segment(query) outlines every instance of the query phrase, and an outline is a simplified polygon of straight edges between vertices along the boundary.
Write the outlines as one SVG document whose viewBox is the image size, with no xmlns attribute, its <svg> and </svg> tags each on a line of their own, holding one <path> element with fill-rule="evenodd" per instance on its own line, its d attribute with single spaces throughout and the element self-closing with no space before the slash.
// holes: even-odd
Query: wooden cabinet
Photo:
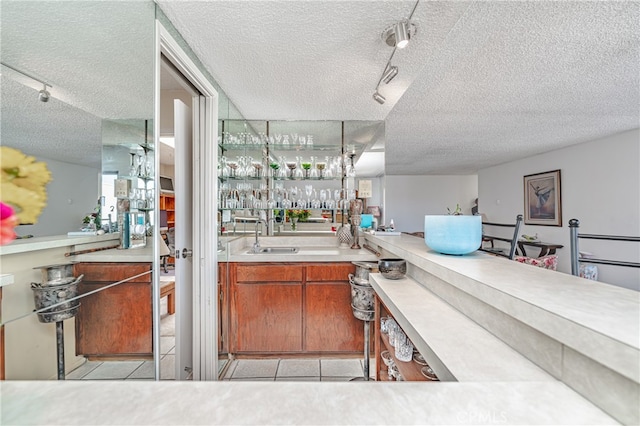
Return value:
<svg viewBox="0 0 640 426">
<path fill-rule="evenodd" d="M 167 217 L 167 227 L 170 228 L 175 227 L 175 201 L 174 194 L 166 193 L 160 193 L 160 210 L 166 211 Z"/>
<path fill-rule="evenodd" d="M 348 280 L 348 274 L 354 272 L 354 265 L 350 263 L 329 264 L 306 265 L 306 280 L 304 305 L 305 319 L 304 325 L 305 345 L 305 352 L 344 352 L 363 351 L 364 345 L 364 323 L 353 316 L 351 305 L 351 290 Z"/>
<path fill-rule="evenodd" d="M 227 262 L 220 262 L 218 265 L 218 289 L 219 293 L 218 298 L 218 354 L 224 354 L 228 353 L 228 342 L 229 330 L 228 326 L 229 310 L 229 296 L 227 274 Z"/>
<path fill-rule="evenodd" d="M 142 276 L 83 298 L 76 319 L 76 354 L 85 356 L 91 359 L 126 358 L 145 359 L 152 357 L 152 300 L 151 273 Z M 151 263 L 77 263 L 75 267 L 75 276 L 84 274 L 83 280 L 78 286 L 78 293 L 85 294 L 113 283 L 151 270 Z"/>
<path fill-rule="evenodd" d="M 376 380 L 381 381 L 390 381 L 389 376 L 387 371 L 387 367 L 383 361 L 381 354 L 385 350 L 389 352 L 391 358 L 397 367 L 405 381 L 429 381 L 426 377 L 422 375 L 421 370 L 426 365 L 422 365 L 413 360 L 408 362 L 398 361 L 395 355 L 395 348 L 389 342 L 388 334 L 380 332 L 381 317 L 393 317 L 382 301 L 376 295 L 375 302 L 375 325 L 374 329 L 375 335 L 374 341 L 375 355 L 377 369 L 376 374 Z"/>
<path fill-rule="evenodd" d="M 364 349 L 363 322 L 354 317 L 351 310 L 351 298 L 348 274 L 354 272 L 355 266 L 349 263 L 230 263 L 231 298 L 230 311 L 230 351 L 234 353 L 262 353 L 266 354 L 287 353 L 360 353 Z"/>
<path fill-rule="evenodd" d="M 232 284 L 231 328 L 233 352 L 300 352 L 302 348 L 302 310 L 303 270 L 299 265 L 279 264 L 246 264 L 232 264 Z"/>
</svg>

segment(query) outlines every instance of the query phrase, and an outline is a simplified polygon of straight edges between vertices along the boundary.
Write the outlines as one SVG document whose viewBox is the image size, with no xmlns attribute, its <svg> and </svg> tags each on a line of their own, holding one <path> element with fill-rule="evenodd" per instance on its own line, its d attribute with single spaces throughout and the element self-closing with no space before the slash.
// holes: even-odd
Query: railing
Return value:
<svg viewBox="0 0 640 426">
<path fill-rule="evenodd" d="M 600 264 L 639 268 L 640 264 L 639 262 L 620 261 L 605 259 L 592 258 L 584 259 L 579 258 L 578 238 L 612 241 L 640 242 L 640 237 L 611 235 L 585 234 L 579 234 L 578 230 L 579 226 L 579 219 L 572 219 L 569 221 L 571 250 L 571 271 L 572 275 L 579 276 L 579 264 L 582 262 L 594 264 Z"/>
<path fill-rule="evenodd" d="M 482 237 L 483 241 L 490 241 L 493 247 L 493 240 L 508 242 L 510 245 L 510 250 L 508 256 L 500 251 L 486 249 L 480 248 L 480 250 L 495 254 L 501 256 L 506 257 L 512 260 L 514 258 L 517 246 L 519 230 L 524 216 L 520 214 L 516 216 L 516 220 L 515 224 L 507 224 L 487 222 L 482 222 L 483 228 L 488 225 L 489 226 L 505 227 L 514 228 L 513 235 L 511 239 L 507 238 L 488 235 L 483 232 Z"/>
</svg>

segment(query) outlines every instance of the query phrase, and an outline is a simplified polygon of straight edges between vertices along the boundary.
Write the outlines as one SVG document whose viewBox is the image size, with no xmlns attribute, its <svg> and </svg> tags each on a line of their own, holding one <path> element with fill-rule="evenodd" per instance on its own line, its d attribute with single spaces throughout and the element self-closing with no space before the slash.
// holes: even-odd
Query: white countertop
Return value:
<svg viewBox="0 0 640 426">
<path fill-rule="evenodd" d="M 0 287 L 2 287 L 8 285 L 14 284 L 14 275 L 12 274 L 1 274 L 0 277 Z"/>
<path fill-rule="evenodd" d="M 255 254 L 250 252 L 255 240 L 254 236 L 248 237 L 238 238 L 230 242 L 229 247 L 230 252 L 227 256 L 228 261 L 233 262 L 339 262 L 362 261 L 376 261 L 377 257 L 371 252 L 365 249 L 351 249 L 347 247 L 339 247 L 337 238 L 333 236 L 293 236 L 259 237 L 260 247 L 299 247 L 298 253 L 281 254 Z"/>
<path fill-rule="evenodd" d="M 153 248 L 151 244 L 147 244 L 145 247 L 126 249 L 112 249 L 99 251 L 77 255 L 70 257 L 77 262 L 113 262 L 117 263 L 140 262 L 144 263 L 153 261 Z"/>
<path fill-rule="evenodd" d="M 385 248 L 431 274 L 468 293 L 530 326 L 583 353 L 636 382 L 640 381 L 640 293 L 630 290 L 558 272 L 530 266 L 481 252 L 463 256 L 453 256 L 436 253 L 427 247 L 422 239 L 407 235 L 382 237 L 367 235 L 367 239 L 375 246 Z"/>
<path fill-rule="evenodd" d="M 488 383 L 406 382 L 255 382 L 234 381 L 214 382 L 59 381 L 2 382 L 3 424 L 63 424 L 67 425 L 106 424 L 148 425 L 226 424 L 359 425 L 384 424 L 391 425 L 414 424 L 426 425 L 459 424 L 594 425 L 619 424 L 603 412 L 560 382 L 492 382 Z"/>
<path fill-rule="evenodd" d="M 84 244 L 96 243 L 120 239 L 118 233 L 112 234 L 95 235 L 83 236 L 73 236 L 61 235 L 20 239 L 15 240 L 8 244 L 0 246 L 0 256 L 5 255 L 16 254 L 40 250 Z"/>
<path fill-rule="evenodd" d="M 473 381 L 555 381 L 556 379 L 485 329 L 409 277 L 396 280 L 388 280 L 378 273 L 370 273 L 369 279 L 378 296 L 391 312 L 395 319 L 434 371 L 440 380 Z M 452 344 L 452 339 L 464 346 Z"/>
</svg>

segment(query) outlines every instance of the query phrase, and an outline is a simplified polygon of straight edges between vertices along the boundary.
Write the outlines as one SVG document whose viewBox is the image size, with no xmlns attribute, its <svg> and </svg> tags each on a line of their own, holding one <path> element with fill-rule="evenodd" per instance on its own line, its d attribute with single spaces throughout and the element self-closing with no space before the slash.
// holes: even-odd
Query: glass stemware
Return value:
<svg viewBox="0 0 640 426">
<path fill-rule="evenodd" d="M 287 167 L 290 171 L 289 178 L 294 179 L 294 170 L 296 169 L 297 165 L 298 164 L 294 161 L 287 161 L 286 164 Z"/>
<path fill-rule="evenodd" d="M 304 176 L 307 180 L 310 177 L 309 174 L 311 167 L 311 162 L 302 162 L 301 165 L 304 170 Z"/>
<path fill-rule="evenodd" d="M 305 192 L 307 196 L 307 199 L 310 203 L 312 193 L 313 191 L 313 186 L 309 184 L 305 185 Z"/>
<path fill-rule="evenodd" d="M 135 157 L 137 155 L 134 153 L 130 153 L 131 157 L 131 162 L 129 175 L 132 176 L 137 176 L 137 169 Z"/>
<path fill-rule="evenodd" d="M 301 157 L 296 157 L 297 164 L 297 168 L 293 171 L 294 177 L 296 179 L 302 179 L 304 178 L 304 174 L 302 166 L 302 161 Z"/>
<path fill-rule="evenodd" d="M 322 162 L 318 162 L 316 165 L 316 166 L 319 171 L 319 179 L 322 179 L 323 177 L 323 173 L 326 167 L 326 163 Z"/>
</svg>

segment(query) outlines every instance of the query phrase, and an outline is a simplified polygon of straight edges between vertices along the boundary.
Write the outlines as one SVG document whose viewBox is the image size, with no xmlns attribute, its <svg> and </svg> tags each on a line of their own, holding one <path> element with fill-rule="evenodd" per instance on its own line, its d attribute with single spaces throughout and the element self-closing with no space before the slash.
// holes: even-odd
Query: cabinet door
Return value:
<svg viewBox="0 0 640 426">
<path fill-rule="evenodd" d="M 76 319 L 76 354 L 95 358 L 106 357 L 123 357 L 146 358 L 152 355 L 152 308 L 150 274 L 90 295 L 82 299 Z M 79 293 L 84 294 L 131 276 L 150 270 L 150 264 L 81 263 L 76 265 L 76 275 L 84 274 L 85 278 L 78 286 Z"/>
<path fill-rule="evenodd" d="M 353 316 L 351 306 L 351 294 L 349 282 L 307 282 L 305 298 L 305 350 L 309 352 L 353 352 L 364 351 L 364 323 Z"/>
<path fill-rule="evenodd" d="M 300 352 L 302 348 L 302 283 L 273 283 L 237 283 L 234 287 L 234 297 L 233 304 L 234 308 L 232 324 L 235 348 L 235 352 Z"/>
<path fill-rule="evenodd" d="M 244 263 L 232 265 L 231 272 L 232 291 L 231 320 L 232 350 L 236 352 L 269 352 L 273 353 L 296 352 L 302 351 L 302 319 L 303 267 L 299 264 L 275 264 Z"/>
</svg>

